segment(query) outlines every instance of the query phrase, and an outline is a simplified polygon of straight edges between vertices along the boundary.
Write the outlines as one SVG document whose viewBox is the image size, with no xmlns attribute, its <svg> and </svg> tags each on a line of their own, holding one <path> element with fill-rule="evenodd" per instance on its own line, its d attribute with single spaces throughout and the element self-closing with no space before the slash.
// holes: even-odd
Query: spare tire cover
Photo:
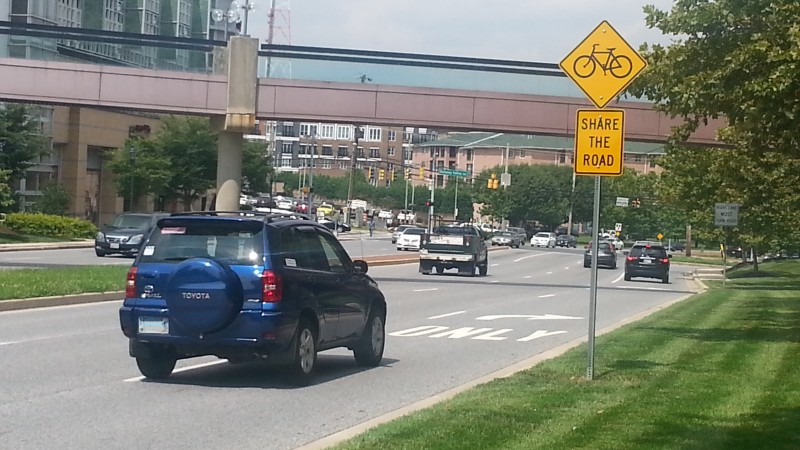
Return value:
<svg viewBox="0 0 800 450">
<path fill-rule="evenodd" d="M 179 263 L 169 280 L 165 294 L 170 318 L 188 330 L 198 333 L 208 333 L 218 331 L 232 322 L 242 307 L 243 298 L 241 282 L 236 274 L 227 266 L 206 258 L 194 258 Z"/>
</svg>

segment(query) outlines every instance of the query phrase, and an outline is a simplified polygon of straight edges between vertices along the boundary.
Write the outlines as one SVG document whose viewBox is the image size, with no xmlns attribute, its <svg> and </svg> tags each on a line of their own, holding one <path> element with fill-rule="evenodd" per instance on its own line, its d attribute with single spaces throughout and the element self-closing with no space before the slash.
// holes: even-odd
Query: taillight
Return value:
<svg viewBox="0 0 800 450">
<path fill-rule="evenodd" d="M 635 261 L 638 259 L 635 257 L 631 256 L 627 256 L 626 259 L 628 261 Z"/>
<path fill-rule="evenodd" d="M 662 257 L 661 262 L 665 264 L 669 263 L 669 258 L 663 258 Z"/>
<path fill-rule="evenodd" d="M 281 301 L 283 292 L 282 278 L 270 270 L 264 270 L 262 274 L 262 302 L 267 303 L 273 303 Z"/>
<path fill-rule="evenodd" d="M 138 267 L 131 267 L 127 273 L 126 282 L 126 287 L 125 292 L 126 298 L 132 298 L 137 296 L 136 281 L 136 276 L 138 271 Z"/>
</svg>

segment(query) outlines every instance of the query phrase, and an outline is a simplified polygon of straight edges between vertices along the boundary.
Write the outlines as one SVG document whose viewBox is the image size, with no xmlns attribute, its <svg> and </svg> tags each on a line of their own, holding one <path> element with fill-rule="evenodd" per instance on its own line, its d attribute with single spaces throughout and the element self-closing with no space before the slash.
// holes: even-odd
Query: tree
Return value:
<svg viewBox="0 0 800 450">
<path fill-rule="evenodd" d="M 9 172 L 9 185 L 13 186 L 15 182 L 23 178 L 25 170 L 33 165 L 36 158 L 48 154 L 49 150 L 45 147 L 46 139 L 41 135 L 39 122 L 32 112 L 30 107 L 20 104 L 0 104 L 0 167 Z"/>
<path fill-rule="evenodd" d="M 129 209 L 133 209 L 135 199 L 145 195 L 158 194 L 163 193 L 173 173 L 170 158 L 158 148 L 153 140 L 142 138 L 133 138 L 126 141 L 123 147 L 115 152 L 112 157 L 109 166 L 115 175 L 115 184 L 119 196 L 128 199 Z M 131 154 L 131 149 L 135 149 L 135 161 Z M 131 198 L 131 181 L 133 181 L 133 198 Z"/>
<path fill-rule="evenodd" d="M 701 124 L 712 118 L 724 118 L 731 126 L 719 135 L 727 143 L 741 149 L 751 149 L 756 153 L 774 152 L 793 157 L 800 157 L 800 137 L 797 132 L 797 122 L 800 112 L 797 71 L 800 66 L 800 35 L 797 31 L 797 24 L 800 20 L 800 4 L 795 0 L 743 0 L 691 1 L 677 1 L 669 12 L 659 10 L 652 6 L 645 7 L 647 26 L 657 28 L 667 35 L 675 36 L 674 43 L 666 47 L 659 45 L 643 46 L 642 50 L 650 66 L 636 81 L 630 91 L 636 95 L 644 95 L 655 102 L 658 109 L 685 119 L 685 124 L 674 134 L 677 141 L 683 140 Z"/>
<path fill-rule="evenodd" d="M 5 211 L 5 208 L 14 204 L 13 193 L 10 186 L 10 170 L 0 170 L 0 211 Z"/>
<path fill-rule="evenodd" d="M 216 185 L 217 149 L 217 136 L 211 131 L 208 119 L 189 117 L 177 117 L 172 116 L 163 118 L 161 130 L 155 135 L 154 142 L 155 147 L 168 159 L 172 168 L 170 178 L 161 193 L 167 201 L 178 199 L 182 201 L 185 210 L 191 210 L 192 202 Z"/>
<path fill-rule="evenodd" d="M 42 191 L 42 196 L 35 202 L 34 211 L 51 215 L 66 215 L 71 199 L 70 195 L 63 185 L 59 183 L 51 182 L 46 185 Z"/>
<path fill-rule="evenodd" d="M 249 193 L 270 192 L 270 181 L 274 173 L 274 169 L 272 163 L 272 158 L 269 154 L 269 145 L 265 143 L 252 141 L 245 141 L 243 146 L 242 157 L 242 190 Z"/>
</svg>

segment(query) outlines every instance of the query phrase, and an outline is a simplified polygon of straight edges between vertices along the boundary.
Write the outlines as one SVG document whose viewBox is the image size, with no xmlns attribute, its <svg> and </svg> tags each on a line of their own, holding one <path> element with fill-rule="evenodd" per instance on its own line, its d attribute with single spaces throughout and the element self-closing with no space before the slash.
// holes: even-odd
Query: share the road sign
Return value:
<svg viewBox="0 0 800 450">
<path fill-rule="evenodd" d="M 599 108 L 603 108 L 626 88 L 631 81 L 646 67 L 647 63 L 624 39 L 607 21 L 603 21 L 570 53 L 559 64 L 562 69 L 583 91 L 592 102 Z"/>
<path fill-rule="evenodd" d="M 577 115 L 575 146 L 574 171 L 576 175 L 593 175 L 618 176 L 622 174 L 623 168 L 624 126 L 624 110 L 578 110 Z"/>
</svg>

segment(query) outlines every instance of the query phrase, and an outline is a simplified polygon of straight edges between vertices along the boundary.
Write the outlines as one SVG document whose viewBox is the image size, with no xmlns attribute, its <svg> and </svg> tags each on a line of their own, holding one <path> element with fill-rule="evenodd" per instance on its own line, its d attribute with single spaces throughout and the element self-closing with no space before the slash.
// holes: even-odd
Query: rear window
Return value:
<svg viewBox="0 0 800 450">
<path fill-rule="evenodd" d="M 401 234 L 408 235 L 420 235 L 424 234 L 426 230 L 425 229 L 417 228 L 409 228 L 402 232 L 404 233 Z"/>
<path fill-rule="evenodd" d="M 515 235 L 514 234 L 514 233 L 508 231 L 504 231 L 502 232 L 498 232 L 494 235 L 499 236 L 507 237 Z"/>
<path fill-rule="evenodd" d="M 657 258 L 666 258 L 667 256 L 666 250 L 662 247 L 652 247 L 638 246 L 634 246 L 630 252 L 630 256 L 637 257 L 643 256 L 647 256 Z"/>
<path fill-rule="evenodd" d="M 452 235 L 478 235 L 477 230 L 473 227 L 469 226 L 469 227 L 446 226 L 444 227 L 440 227 L 435 230 L 437 234 Z"/>
<path fill-rule="evenodd" d="M 550 234 L 545 232 L 541 232 L 543 233 L 538 233 L 534 236 L 536 237 L 543 238 L 550 238 Z"/>
<path fill-rule="evenodd" d="M 141 250 L 140 262 L 177 262 L 196 257 L 217 259 L 228 264 L 241 265 L 250 265 L 261 264 L 263 260 L 263 223 L 250 221 L 208 220 L 182 220 L 169 219 L 161 221 L 149 240 Z"/>
</svg>

